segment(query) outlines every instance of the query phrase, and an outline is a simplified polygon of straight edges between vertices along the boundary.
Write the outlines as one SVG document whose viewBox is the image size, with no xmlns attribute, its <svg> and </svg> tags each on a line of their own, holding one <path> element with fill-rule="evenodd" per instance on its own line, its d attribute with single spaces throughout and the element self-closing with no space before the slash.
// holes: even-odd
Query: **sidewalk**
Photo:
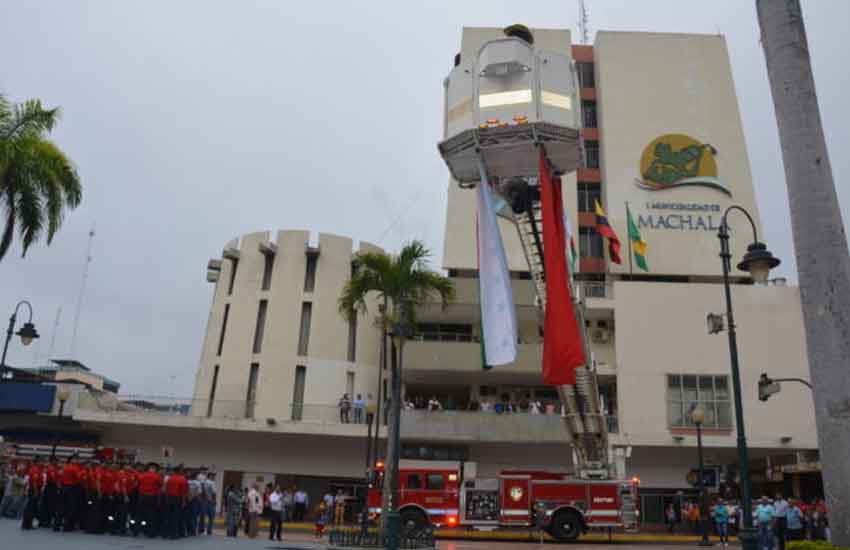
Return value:
<svg viewBox="0 0 850 550">
<path fill-rule="evenodd" d="M 590 531 L 579 538 L 579 542 L 603 542 L 649 544 L 671 544 L 696 543 L 701 540 L 701 536 L 695 535 L 656 533 L 627 533 L 617 532 L 613 533 L 610 539 L 607 533 L 599 531 Z M 540 535 L 538 531 L 516 530 L 505 530 L 483 531 L 460 529 L 437 529 L 435 533 L 436 538 L 442 540 L 467 540 L 540 542 Z M 284 532 L 295 533 L 313 533 L 314 523 L 284 523 Z M 217 528 L 225 529 L 224 519 L 217 518 L 215 524 Z M 544 542 L 558 542 L 544 532 L 543 538 Z M 265 520 L 260 520 L 260 529 L 267 530 L 269 523 Z M 719 543 L 719 538 L 713 536 L 709 538 L 714 544 Z M 730 542 L 736 544 L 738 540 L 734 537 L 730 537 Z M 346 528 L 355 529 L 359 527 L 346 524 Z"/>
</svg>

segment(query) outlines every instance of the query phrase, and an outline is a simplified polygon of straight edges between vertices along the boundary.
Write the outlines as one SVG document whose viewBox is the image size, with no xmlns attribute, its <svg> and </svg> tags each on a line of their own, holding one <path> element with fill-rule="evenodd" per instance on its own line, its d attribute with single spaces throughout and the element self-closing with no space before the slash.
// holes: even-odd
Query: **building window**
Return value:
<svg viewBox="0 0 850 550">
<path fill-rule="evenodd" d="M 581 212 L 594 213 L 596 200 L 601 202 L 601 189 L 599 183 L 590 183 L 578 182 L 578 211 Z"/>
<path fill-rule="evenodd" d="M 358 327 L 357 315 L 356 313 L 349 319 L 348 328 L 348 339 L 347 360 L 350 362 L 355 362 L 356 360 L 357 327 Z"/>
<path fill-rule="evenodd" d="M 236 276 L 238 265 L 238 259 L 231 259 L 231 269 L 229 281 L 228 291 L 228 295 L 231 295 L 233 291 Z"/>
<path fill-rule="evenodd" d="M 261 353 L 267 309 L 268 301 L 266 300 L 260 300 L 258 310 L 253 346 L 253 353 L 256 354 Z"/>
<path fill-rule="evenodd" d="M 292 411 L 292 420 L 301 420 L 303 415 L 303 403 L 305 390 L 306 372 L 306 366 L 296 366 L 295 377 L 293 388 Z"/>
<path fill-rule="evenodd" d="M 701 405 L 705 412 L 704 428 L 731 428 L 731 406 L 728 382 L 728 376 L 684 375 L 667 375 L 667 384 L 668 423 L 670 427 L 694 427 L 691 414 L 696 405 Z"/>
<path fill-rule="evenodd" d="M 216 391 L 219 372 L 220 366 L 215 364 L 209 396 L 207 407 L 206 416 L 211 418 L 212 414 L 213 408 Z"/>
<path fill-rule="evenodd" d="M 263 274 L 261 290 L 269 290 L 271 287 L 272 276 L 275 258 L 275 254 L 264 254 L 264 270 Z"/>
<path fill-rule="evenodd" d="M 576 65 L 579 79 L 580 87 L 585 88 L 595 88 L 594 64 L 590 62 L 577 62 Z"/>
<path fill-rule="evenodd" d="M 473 342 L 472 329 L 472 325 L 468 324 L 428 323 L 419 323 L 414 338 L 419 340 L 430 341 L 453 342 Z"/>
<path fill-rule="evenodd" d="M 585 151 L 585 168 L 599 168 L 600 164 L 599 147 L 598 141 L 585 141 L 584 147 Z"/>
<path fill-rule="evenodd" d="M 598 128 L 597 109 L 597 103 L 593 101 L 582 101 L 582 114 L 583 126 L 586 128 Z"/>
<path fill-rule="evenodd" d="M 593 228 L 581 227 L 583 228 L 579 228 L 579 249 L 580 257 L 594 257 L 599 258 L 604 257 L 604 248 L 602 236 Z"/>
<path fill-rule="evenodd" d="M 305 356 L 308 354 L 310 331 L 312 308 L 311 302 L 303 302 L 302 308 L 298 344 L 298 355 Z"/>
<path fill-rule="evenodd" d="M 253 419 L 255 415 L 256 401 L 256 394 L 258 378 L 259 364 L 253 362 L 250 367 L 247 392 L 246 393 L 246 402 L 245 417 L 249 419 Z"/>
<path fill-rule="evenodd" d="M 305 279 L 304 288 L 304 292 L 314 292 L 315 284 L 316 275 L 318 254 L 314 253 L 308 253 L 306 261 Z"/>
<path fill-rule="evenodd" d="M 225 304 L 221 330 L 220 335 L 217 352 L 217 356 L 221 356 L 223 347 L 228 320 L 229 314 L 230 304 Z"/>
<path fill-rule="evenodd" d="M 426 488 L 429 490 L 436 490 L 434 491 L 442 490 L 444 486 L 444 478 L 443 474 L 428 474 L 426 480 Z"/>
</svg>

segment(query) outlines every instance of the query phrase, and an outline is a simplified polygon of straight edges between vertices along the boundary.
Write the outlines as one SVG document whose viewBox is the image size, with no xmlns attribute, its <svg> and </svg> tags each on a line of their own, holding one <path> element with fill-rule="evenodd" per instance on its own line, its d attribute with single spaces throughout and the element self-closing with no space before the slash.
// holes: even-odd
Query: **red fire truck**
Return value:
<svg viewBox="0 0 850 550">
<path fill-rule="evenodd" d="M 540 528 L 562 541 L 573 541 L 590 529 L 613 529 L 636 530 L 638 522 L 638 480 L 619 481 L 614 480 L 576 479 L 568 474 L 529 470 L 504 470 L 494 477 L 477 477 L 475 462 L 412 461 L 402 460 L 400 466 L 398 507 L 404 532 L 416 532 L 428 527 L 455 527 L 483 530 Z M 368 500 L 370 518 L 376 519 L 381 511 L 383 465 L 378 462 L 377 476 L 369 491 Z"/>
</svg>

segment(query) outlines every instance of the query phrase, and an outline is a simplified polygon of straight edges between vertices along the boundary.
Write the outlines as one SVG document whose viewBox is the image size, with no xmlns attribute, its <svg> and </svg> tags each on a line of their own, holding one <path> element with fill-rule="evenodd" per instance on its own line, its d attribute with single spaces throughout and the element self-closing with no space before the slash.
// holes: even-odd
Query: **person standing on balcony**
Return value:
<svg viewBox="0 0 850 550">
<path fill-rule="evenodd" d="M 341 423 L 350 423 L 350 417 L 351 401 L 348 394 L 344 393 L 340 399 L 338 403 L 339 415 Z"/>
<path fill-rule="evenodd" d="M 357 394 L 356 398 L 354 401 L 354 422 L 361 425 L 364 421 L 366 405 L 366 401 L 362 396 L 362 394 Z"/>
</svg>

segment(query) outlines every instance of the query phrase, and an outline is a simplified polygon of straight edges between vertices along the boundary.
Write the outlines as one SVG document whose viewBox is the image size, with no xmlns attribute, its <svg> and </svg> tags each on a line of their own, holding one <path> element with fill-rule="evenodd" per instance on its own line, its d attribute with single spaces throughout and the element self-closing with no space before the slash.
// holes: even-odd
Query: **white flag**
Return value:
<svg viewBox="0 0 850 550">
<path fill-rule="evenodd" d="M 479 290 L 481 313 L 481 340 L 483 356 L 482 360 L 484 368 L 511 363 L 516 360 L 518 339 L 516 313 L 506 255 L 498 225 L 491 192 L 485 176 L 477 187 L 477 236 L 479 279 Z"/>
</svg>

